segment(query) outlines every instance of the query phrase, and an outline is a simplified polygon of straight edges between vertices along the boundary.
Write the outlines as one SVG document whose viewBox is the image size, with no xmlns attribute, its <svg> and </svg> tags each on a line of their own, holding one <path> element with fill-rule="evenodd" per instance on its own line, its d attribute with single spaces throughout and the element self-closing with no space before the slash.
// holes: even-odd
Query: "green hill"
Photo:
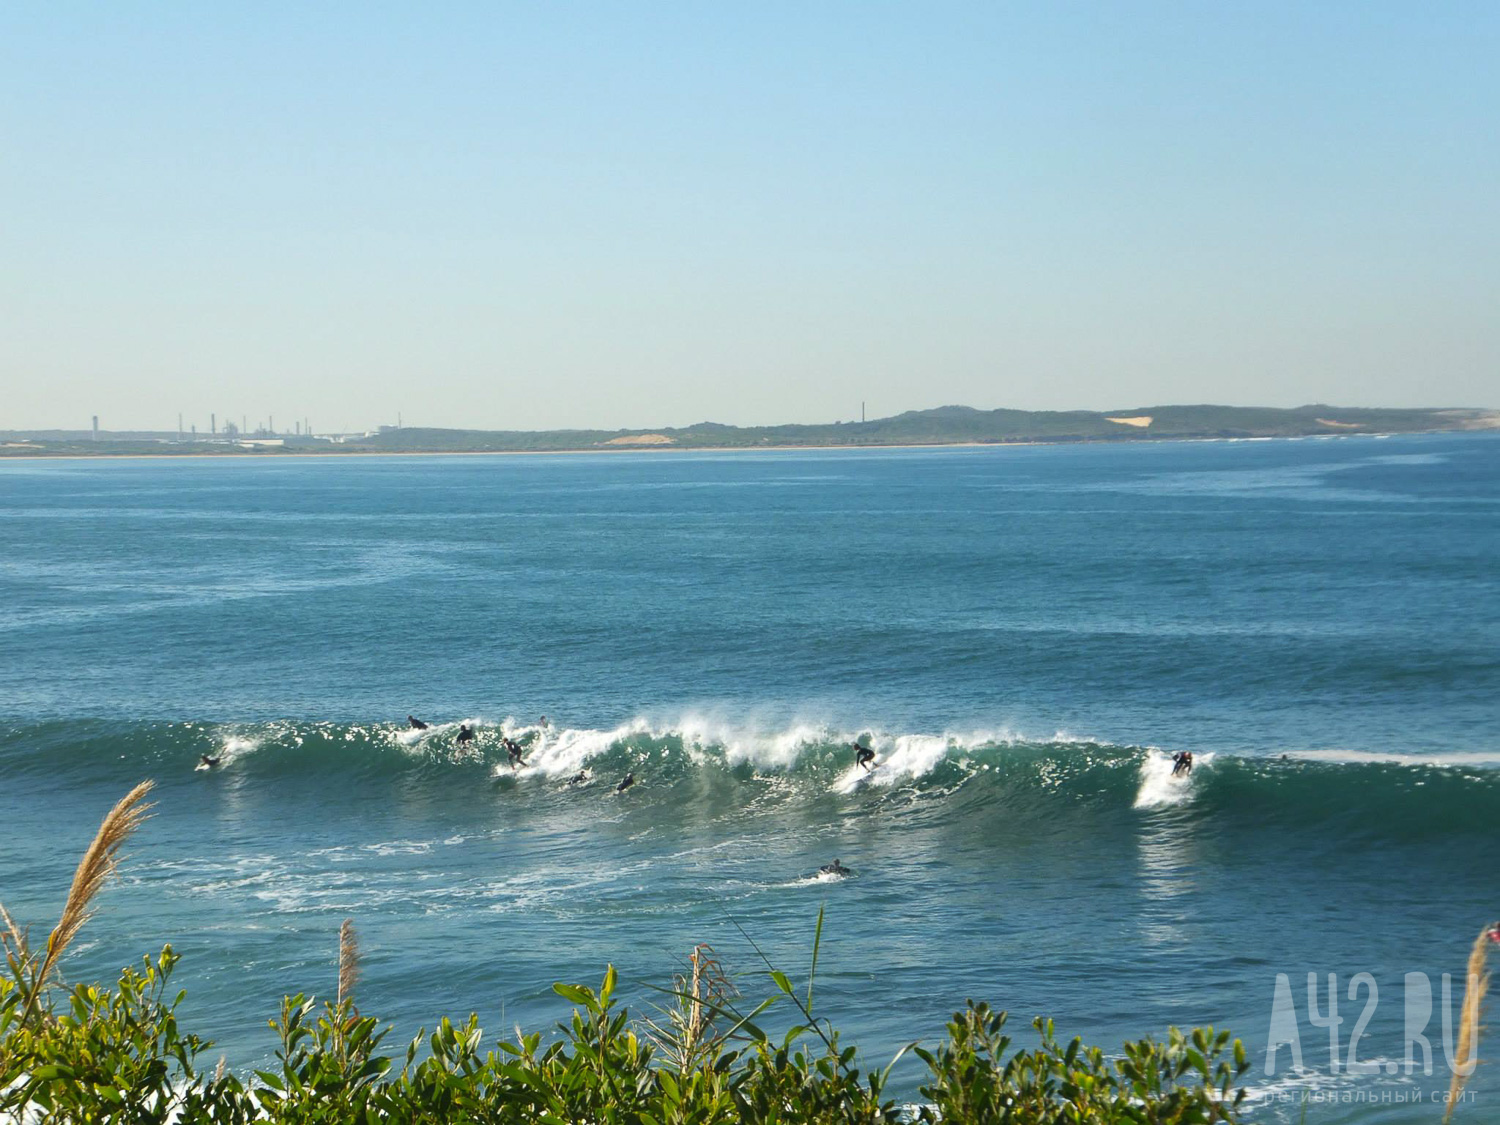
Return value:
<svg viewBox="0 0 1500 1125">
<path fill-rule="evenodd" d="M 1040 412 L 947 406 L 858 423 L 737 427 L 705 422 L 684 427 L 638 430 L 491 431 L 412 428 L 392 430 L 348 443 L 349 447 L 374 451 L 544 451 L 646 448 L 724 448 L 927 445 L 931 444 L 1113 441 L 1439 431 L 1500 427 L 1500 414 L 1476 410 L 1393 409 L 1345 408 L 1317 405 L 1288 409 L 1198 405 L 1145 407 L 1106 412 Z"/>
</svg>

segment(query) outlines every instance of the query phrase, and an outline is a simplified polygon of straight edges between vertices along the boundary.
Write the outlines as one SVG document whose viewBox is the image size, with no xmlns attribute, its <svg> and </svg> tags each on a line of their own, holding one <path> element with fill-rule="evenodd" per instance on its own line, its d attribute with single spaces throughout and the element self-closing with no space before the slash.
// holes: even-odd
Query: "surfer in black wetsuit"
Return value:
<svg viewBox="0 0 1500 1125">
<path fill-rule="evenodd" d="M 634 785 L 635 781 L 633 773 L 627 773 L 615 790 L 617 794 L 623 792 Z"/>
<path fill-rule="evenodd" d="M 466 745 L 474 740 L 476 736 L 475 731 L 469 726 L 464 723 L 461 727 L 456 740 L 460 746 Z"/>
<path fill-rule="evenodd" d="M 211 756 L 204 754 L 200 756 L 200 763 L 203 768 L 213 769 L 219 765 L 222 759 L 222 756 L 209 757 Z"/>
<path fill-rule="evenodd" d="M 1193 766 L 1193 756 L 1191 751 L 1183 751 L 1174 755 L 1173 760 L 1174 764 L 1172 772 L 1172 776 L 1186 775 L 1191 773 Z"/>
<path fill-rule="evenodd" d="M 526 765 L 523 759 L 523 750 L 520 745 L 508 737 L 502 737 L 502 744 L 507 752 L 510 765 L 514 768 Z"/>
<path fill-rule="evenodd" d="M 539 727 L 543 730 L 548 729 L 550 724 L 546 715 L 542 715 L 539 720 Z"/>
<path fill-rule="evenodd" d="M 868 771 L 874 768 L 873 763 L 875 756 L 875 752 L 856 741 L 851 745 L 856 754 L 856 764 L 863 767 Z"/>
<path fill-rule="evenodd" d="M 841 878 L 851 875 L 852 871 L 843 865 L 838 858 L 835 858 L 832 863 L 824 865 L 818 869 L 820 874 L 836 876 Z"/>
<path fill-rule="evenodd" d="M 426 730 L 430 726 L 425 721 L 420 720 L 409 714 L 408 719 L 409 728 L 416 730 Z"/>
<path fill-rule="evenodd" d="M 578 771 L 569 781 L 568 785 L 581 785 L 587 782 L 589 777 L 587 769 Z"/>
</svg>

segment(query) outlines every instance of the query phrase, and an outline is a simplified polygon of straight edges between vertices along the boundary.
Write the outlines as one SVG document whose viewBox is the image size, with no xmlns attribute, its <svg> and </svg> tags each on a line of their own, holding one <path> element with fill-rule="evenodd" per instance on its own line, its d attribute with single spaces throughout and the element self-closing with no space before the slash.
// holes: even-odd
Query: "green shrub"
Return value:
<svg viewBox="0 0 1500 1125">
<path fill-rule="evenodd" d="M 681 1055 L 642 1034 L 614 1000 L 615 972 L 609 969 L 600 988 L 554 986 L 574 1007 L 558 1038 L 544 1049 L 537 1033 L 481 1051 L 482 1034 L 476 1015 L 457 1025 L 445 1018 L 431 1035 L 418 1034 L 399 1063 L 380 1051 L 386 1031 L 346 1002 L 319 1007 L 304 995 L 287 998 L 272 1026 L 278 1037 L 277 1064 L 248 1081 L 198 1068 L 210 1042 L 180 1030 L 168 984 L 178 957 L 169 949 L 122 973 L 115 990 L 84 984 L 23 1014 L 16 974 L 0 981 L 0 1118 L 65 1122 L 150 1123 L 267 1122 L 306 1125 L 376 1122 L 697 1125 L 726 1122 L 850 1125 L 903 1120 L 903 1112 L 884 1095 L 889 1069 L 863 1074 L 854 1066 L 856 1052 L 810 1010 L 778 972 L 776 1001 L 794 1000 L 806 1021 L 775 1042 L 745 1017 L 705 1037 L 701 1023 L 688 1067 Z M 949 1023 L 946 1038 L 934 1048 L 913 1047 L 928 1069 L 917 1122 L 1100 1125 L 1129 1122 L 1168 1125 L 1234 1121 L 1242 1094 L 1232 1083 L 1247 1068 L 1242 1046 L 1212 1029 L 1129 1044 L 1117 1060 L 1074 1040 L 1065 1046 L 1056 1041 L 1050 1021 L 1037 1021 L 1038 1046 L 1016 1050 L 1003 1032 L 1005 1015 L 972 1003 Z M 673 990 L 674 1001 L 728 1018 L 733 1014 L 704 994 Z"/>
</svg>

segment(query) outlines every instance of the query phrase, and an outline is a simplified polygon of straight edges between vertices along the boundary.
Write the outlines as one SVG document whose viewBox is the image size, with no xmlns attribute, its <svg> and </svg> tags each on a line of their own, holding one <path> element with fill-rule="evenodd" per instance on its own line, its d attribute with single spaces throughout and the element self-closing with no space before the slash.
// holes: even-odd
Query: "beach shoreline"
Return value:
<svg viewBox="0 0 1500 1125">
<path fill-rule="evenodd" d="M 1485 432 L 1481 430 L 1428 430 L 1292 435 L 1122 437 L 1115 439 L 980 441 L 875 444 L 861 443 L 804 445 L 688 446 L 662 444 L 603 446 L 536 450 L 514 449 L 484 450 L 379 450 L 375 449 L 211 452 L 172 452 L 168 451 L 104 453 L 47 452 L 7 454 L 0 450 L 0 464 L 15 461 L 95 460 L 100 461 L 135 460 L 209 460 L 232 459 L 275 460 L 299 458 L 554 456 L 601 455 L 625 456 L 655 453 L 722 453 L 848 451 L 899 451 L 956 449 L 984 449 L 1049 446 L 1126 446 L 1228 442 L 1325 440 Z"/>
</svg>

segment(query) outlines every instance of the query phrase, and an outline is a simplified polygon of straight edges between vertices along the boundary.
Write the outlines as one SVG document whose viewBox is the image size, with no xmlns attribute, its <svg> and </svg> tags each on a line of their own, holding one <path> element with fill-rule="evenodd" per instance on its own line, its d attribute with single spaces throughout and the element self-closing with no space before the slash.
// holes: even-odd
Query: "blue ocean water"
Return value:
<svg viewBox="0 0 1500 1125">
<path fill-rule="evenodd" d="M 1264 1120 L 1341 1121 L 1428 1121 L 1447 1076 L 1434 1001 L 1435 1074 L 1348 1074 L 1306 1009 L 1306 974 L 1338 974 L 1345 1053 L 1372 979 L 1379 988 L 1356 1057 L 1402 1061 L 1405 973 L 1459 974 L 1479 926 L 1500 916 L 1500 441 L 1490 434 L 1322 440 L 926 450 L 0 462 L 0 903 L 44 931 L 101 814 L 136 780 L 155 778 L 157 811 L 65 967 L 69 979 L 98 979 L 169 940 L 182 954 L 187 1019 L 244 1068 L 271 1053 L 267 1021 L 283 993 L 331 989 L 339 921 L 354 917 L 366 956 L 361 1002 L 408 1034 L 442 1014 L 479 1011 L 489 1032 L 545 1027 L 565 1013 L 551 982 L 594 979 L 613 961 L 632 1004 L 648 1004 L 696 942 L 711 942 L 752 997 L 769 989 L 741 927 L 794 979 L 804 975 L 818 908 L 826 908 L 818 1004 L 876 1066 L 973 996 L 1101 1043 L 1211 1021 L 1246 1038 Z M 1263 1073 L 1277 973 L 1292 982 L 1305 1069 Z M 847 746 L 858 735 L 879 752 L 879 769 L 862 778 Z M 1199 763 L 1186 783 L 1170 779 L 1170 755 L 1186 749 Z M 1500 1106 L 1500 1080 L 1481 1068 L 1474 1096 Z M 836 855 L 856 874 L 838 882 L 810 877 Z M 527 769 L 510 770 L 501 736 L 526 746 Z M 477 752 L 456 744 L 459 722 L 478 729 Z"/>
</svg>

